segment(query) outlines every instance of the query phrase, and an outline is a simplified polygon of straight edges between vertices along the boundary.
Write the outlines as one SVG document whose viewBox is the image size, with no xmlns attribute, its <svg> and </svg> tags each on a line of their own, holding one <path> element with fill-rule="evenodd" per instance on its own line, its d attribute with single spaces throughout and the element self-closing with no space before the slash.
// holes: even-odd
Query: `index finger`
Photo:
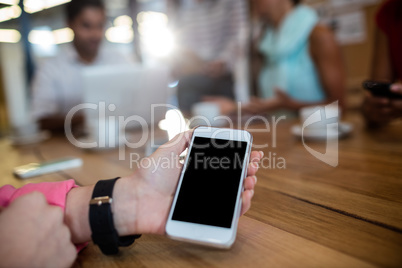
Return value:
<svg viewBox="0 0 402 268">
<path fill-rule="evenodd" d="M 264 155 L 265 154 L 261 151 L 252 151 L 250 155 L 250 162 L 257 162 L 257 163 L 261 161 L 261 160 Z"/>
<path fill-rule="evenodd" d="M 400 83 L 396 83 L 391 85 L 391 90 L 392 92 L 397 93 L 401 95 L 402 95 L 402 84 Z"/>
</svg>

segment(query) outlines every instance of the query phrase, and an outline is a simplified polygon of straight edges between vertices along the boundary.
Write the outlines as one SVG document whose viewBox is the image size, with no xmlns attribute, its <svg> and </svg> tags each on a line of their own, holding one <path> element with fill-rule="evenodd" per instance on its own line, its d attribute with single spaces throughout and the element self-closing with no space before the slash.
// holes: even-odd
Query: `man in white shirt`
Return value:
<svg viewBox="0 0 402 268">
<path fill-rule="evenodd" d="M 81 75 L 82 70 L 88 66 L 125 63 L 129 62 L 122 55 L 101 49 L 101 45 L 104 35 L 104 30 L 106 19 L 105 8 L 102 0 L 73 0 L 66 5 L 66 13 L 68 25 L 74 32 L 74 40 L 61 51 L 57 57 L 47 62 L 39 68 L 35 75 L 33 83 L 32 108 L 33 117 L 37 120 L 42 129 L 58 130 L 62 130 L 64 125 L 64 119 L 69 110 L 82 102 L 83 91 Z M 73 125 L 82 123 L 83 119 L 82 115 L 78 115 L 73 118 Z"/>
</svg>

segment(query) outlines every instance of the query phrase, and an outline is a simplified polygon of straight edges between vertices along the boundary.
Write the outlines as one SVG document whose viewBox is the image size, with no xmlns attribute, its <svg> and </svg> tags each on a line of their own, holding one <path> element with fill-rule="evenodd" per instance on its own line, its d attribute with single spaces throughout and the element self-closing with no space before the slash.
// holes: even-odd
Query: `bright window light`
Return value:
<svg viewBox="0 0 402 268">
<path fill-rule="evenodd" d="M 19 0 L 0 0 L 0 4 L 13 5 L 17 5 L 19 4 Z"/>
<path fill-rule="evenodd" d="M 19 31 L 11 29 L 0 29 L 0 42 L 11 43 L 17 43 L 20 41 L 21 37 Z"/>
<path fill-rule="evenodd" d="M 29 33 L 28 38 L 28 39 L 30 43 L 44 46 L 53 45 L 55 44 L 55 39 L 53 34 L 51 30 L 33 30 Z"/>
<path fill-rule="evenodd" d="M 165 14 L 157 12 L 149 12 L 140 12 L 137 17 L 137 19 L 139 26 L 139 32 L 141 35 L 142 44 L 145 51 L 156 57 L 166 57 L 173 51 L 174 47 L 174 39 L 173 35 L 167 26 L 168 22 L 168 18 Z"/>
<path fill-rule="evenodd" d="M 53 31 L 54 38 L 55 42 L 55 44 L 60 44 L 67 43 L 73 41 L 74 37 L 74 33 L 73 32 L 70 28 L 66 27 L 67 28 L 58 29 Z"/>
<path fill-rule="evenodd" d="M 17 5 L 12 5 L 14 6 L 5 7 L 0 9 L 0 22 L 6 21 L 11 19 L 18 18 L 21 14 L 21 8 Z"/>
<path fill-rule="evenodd" d="M 183 132 L 189 130 L 188 124 L 180 110 L 174 109 L 172 110 L 168 110 L 166 114 L 164 119 L 158 123 L 159 128 L 168 132 L 168 137 L 170 141 L 173 138 L 178 134 Z"/>
<path fill-rule="evenodd" d="M 40 11 L 42 11 L 44 8 L 43 2 L 42 1 L 32 0 L 25 0 L 24 3 L 24 8 L 27 13 L 34 13 Z"/>
<path fill-rule="evenodd" d="M 70 2 L 72 0 L 24 0 L 24 6 L 27 13 L 33 13 L 37 12 L 60 5 Z"/>
<path fill-rule="evenodd" d="M 132 28 L 133 27 L 125 25 L 127 26 L 119 26 L 111 27 L 107 29 L 105 35 L 106 35 L 106 39 L 110 42 L 117 43 L 128 43 L 132 42 L 134 37 L 134 33 Z"/>
<path fill-rule="evenodd" d="M 168 21 L 168 18 L 166 14 L 158 12 L 146 11 L 142 11 L 144 12 L 140 12 L 137 16 L 137 20 L 138 24 L 147 23 L 152 22 L 153 24 L 166 25 L 167 25 Z"/>
<path fill-rule="evenodd" d="M 147 51 L 151 54 L 157 57 L 165 57 L 169 55 L 173 50 L 174 46 L 174 39 L 172 33 L 167 29 L 156 29 L 151 32 L 150 32 L 142 37 L 142 42 L 144 46 L 146 51 Z"/>
<path fill-rule="evenodd" d="M 24 0 L 24 8 L 27 13 L 33 13 L 57 6 L 72 1 L 70 0 Z M 0 11 L 0 22 L 1 22 L 17 18 L 21 15 L 21 8 L 18 6 L 19 0 L 0 0 L 0 4 L 7 4 L 12 6 L 1 8 Z"/>
<path fill-rule="evenodd" d="M 28 40 L 33 44 L 39 45 L 46 46 L 56 45 L 66 43 L 73 41 L 74 37 L 74 35 L 73 31 L 69 28 L 68 27 L 55 30 L 51 31 L 53 30 L 46 28 L 47 29 L 33 30 L 29 33 Z"/>
<path fill-rule="evenodd" d="M 124 15 L 122 16 L 120 16 L 115 19 L 113 24 L 115 25 L 113 26 L 130 26 L 130 28 L 133 24 L 133 22 L 130 16 Z"/>
<path fill-rule="evenodd" d="M 57 51 L 57 47 L 55 44 L 55 40 L 54 36 L 50 27 L 46 26 L 41 26 L 43 27 L 38 27 L 34 30 L 33 30 L 29 33 L 28 38 L 29 42 L 33 44 L 32 46 L 33 52 L 41 57 L 47 57 L 56 55 Z"/>
</svg>

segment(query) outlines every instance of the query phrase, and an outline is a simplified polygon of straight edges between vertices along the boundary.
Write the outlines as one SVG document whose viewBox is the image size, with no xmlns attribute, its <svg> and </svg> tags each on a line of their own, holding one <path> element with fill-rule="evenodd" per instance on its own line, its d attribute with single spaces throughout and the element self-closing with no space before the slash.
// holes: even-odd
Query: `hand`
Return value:
<svg viewBox="0 0 402 268">
<path fill-rule="evenodd" d="M 219 96 L 206 96 L 202 98 L 202 101 L 206 102 L 210 102 L 215 104 L 219 106 L 221 115 L 229 115 L 235 113 L 237 108 L 236 102 L 228 98 Z"/>
<path fill-rule="evenodd" d="M 58 207 L 48 205 L 46 199 L 41 193 L 33 192 L 17 199 L 1 212 L 0 217 L 0 241 L 2 242 L 0 253 L 1 266 L 8 267 L 70 267 L 76 258 L 76 249 L 70 239 L 70 232 L 63 222 L 64 215 L 62 209 Z"/>
<path fill-rule="evenodd" d="M 388 123 L 397 118 L 402 117 L 402 100 L 394 100 L 386 98 L 373 96 L 370 92 L 366 92 L 365 99 L 363 105 L 363 113 L 367 120 L 371 125 L 378 126 L 384 125 Z M 391 91 L 402 95 L 402 84 L 396 83 L 391 86 Z"/>
<path fill-rule="evenodd" d="M 268 112 L 268 111 L 276 109 L 277 105 L 277 98 L 263 99 L 255 97 L 251 97 L 250 102 L 242 106 L 242 112 L 248 114 L 254 114 L 252 115 L 258 114 L 262 114 Z"/>
<path fill-rule="evenodd" d="M 115 217 L 115 221 L 120 235 L 139 233 L 147 233 L 164 234 L 169 211 L 171 206 L 180 174 L 183 165 L 179 161 L 179 155 L 187 148 L 192 136 L 192 130 L 178 135 L 168 143 L 162 146 L 153 154 L 147 158 L 146 163 L 151 163 L 148 168 L 141 167 L 133 176 L 120 179 L 116 184 L 115 196 L 116 196 L 113 203 L 115 211 L 122 216 Z M 247 177 L 244 182 L 245 190 L 242 197 L 242 208 L 241 213 L 244 214 L 250 207 L 256 181 L 255 175 L 258 169 L 258 163 L 263 156 L 262 152 L 257 152 L 253 151 L 251 154 Z M 134 206 L 122 208 L 126 204 L 133 204 Z"/>
<path fill-rule="evenodd" d="M 298 106 L 297 105 L 296 101 L 289 96 L 285 91 L 278 88 L 276 88 L 275 91 L 275 97 L 277 101 L 276 105 L 277 107 L 275 108 L 296 109 L 294 108 Z"/>
<path fill-rule="evenodd" d="M 267 112 L 276 110 L 281 108 L 290 109 L 296 109 L 297 104 L 289 95 L 282 90 L 277 88 L 275 91 L 275 96 L 271 98 L 267 99 L 263 99 L 255 97 L 251 98 L 249 103 L 242 106 L 242 110 L 244 113 L 255 114 L 261 114 Z"/>
<path fill-rule="evenodd" d="M 391 107 L 393 108 L 394 112 L 395 118 L 399 118 L 402 117 L 402 99 L 397 99 L 399 100 L 393 99 L 395 100 L 391 100 Z M 395 93 L 402 95 L 402 83 L 396 83 L 392 85 L 391 86 L 391 91 L 393 91 Z"/>
</svg>

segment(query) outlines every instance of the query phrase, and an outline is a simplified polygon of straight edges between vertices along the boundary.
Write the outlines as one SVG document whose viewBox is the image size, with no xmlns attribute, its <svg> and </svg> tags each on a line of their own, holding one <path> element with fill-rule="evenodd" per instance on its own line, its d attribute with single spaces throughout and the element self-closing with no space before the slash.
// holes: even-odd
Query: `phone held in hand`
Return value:
<svg viewBox="0 0 402 268">
<path fill-rule="evenodd" d="M 371 92 L 373 96 L 380 97 L 382 97 L 392 99 L 402 99 L 402 95 L 395 93 L 391 91 L 391 83 L 375 81 L 369 80 L 367 80 L 363 82 L 363 88 Z"/>
<path fill-rule="evenodd" d="M 207 127 L 198 127 L 194 131 L 187 156 L 185 161 L 169 215 L 166 227 L 166 232 L 169 237 L 177 240 L 186 241 L 221 248 L 229 248 L 234 243 L 237 231 L 238 220 L 241 210 L 241 197 L 243 190 L 243 181 L 246 176 L 252 144 L 252 136 L 248 131 Z"/>
</svg>

